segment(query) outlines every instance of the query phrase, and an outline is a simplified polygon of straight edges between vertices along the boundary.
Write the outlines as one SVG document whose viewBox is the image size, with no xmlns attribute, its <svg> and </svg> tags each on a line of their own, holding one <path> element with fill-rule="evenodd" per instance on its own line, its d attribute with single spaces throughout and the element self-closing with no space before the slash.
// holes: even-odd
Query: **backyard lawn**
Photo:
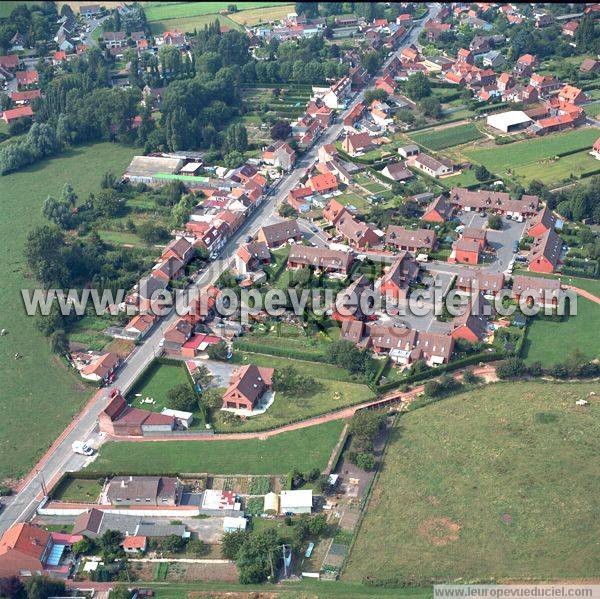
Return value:
<svg viewBox="0 0 600 599">
<path fill-rule="evenodd" d="M 476 581 L 581 579 L 596 576 L 599 554 L 597 528 L 593 523 L 600 520 L 600 504 L 595 500 L 600 474 L 600 463 L 597 459 L 600 434 L 599 400 L 588 393 L 600 391 L 599 383 L 510 382 L 493 385 L 449 398 L 401 416 L 392 434 L 382 471 L 377 479 L 359 532 L 342 579 L 359 581 L 365 578 L 410 580 L 413 585 L 430 581 Z M 584 398 L 590 399 L 590 407 L 576 408 L 575 401 Z"/>
<path fill-rule="evenodd" d="M 491 148 L 468 150 L 463 153 L 474 162 L 482 164 L 490 171 L 502 176 L 513 173 L 516 165 L 521 165 L 516 168 L 517 172 L 525 167 L 542 169 L 541 173 L 546 166 L 552 166 L 554 158 L 559 154 L 571 151 L 587 149 L 591 147 L 600 134 L 599 128 L 585 127 L 565 133 L 553 134 L 539 138 L 516 142 Z"/>
<path fill-rule="evenodd" d="M 528 363 L 539 361 L 545 366 L 549 366 L 565 359 L 569 353 L 577 349 L 591 359 L 600 357 L 600 337 L 597 333 L 600 329 L 600 306 L 582 297 L 577 297 L 577 314 L 569 316 L 566 321 L 556 322 L 537 318 L 533 320 L 528 329 L 525 350 L 525 356 Z M 563 277 L 563 282 L 568 278 Z"/>
<path fill-rule="evenodd" d="M 102 479 L 97 479 L 65 478 L 59 485 L 53 493 L 53 499 L 57 501 L 70 502 L 96 503 L 100 495 L 102 488 Z"/>
<path fill-rule="evenodd" d="M 322 470 L 326 465 L 343 427 L 343 421 L 333 421 L 324 424 L 285 433 L 265 439 L 197 441 L 141 442 L 110 442 L 103 446 L 97 459 L 88 469 L 99 473 L 120 471 L 138 475 L 183 472 L 193 473 L 278 475 L 286 474 L 295 468 L 305 471 L 315 468 Z"/>
<path fill-rule="evenodd" d="M 165 407 L 169 407 L 167 404 L 167 394 L 169 390 L 178 385 L 183 384 L 190 384 L 184 365 L 161 364 L 155 360 L 136 382 L 128 394 L 127 400 L 132 403 L 137 407 L 159 412 Z M 142 403 L 142 400 L 148 397 L 154 400 L 155 404 Z M 139 393 L 140 397 L 136 397 Z"/>
<path fill-rule="evenodd" d="M 474 124 L 469 123 L 439 130 L 429 130 L 421 132 L 416 132 L 410 135 L 414 142 L 430 150 L 436 151 L 462 144 L 484 137 Z"/>
<path fill-rule="evenodd" d="M 35 281 L 27 274 L 23 250 L 27 234 L 34 226 L 45 222 L 41 214 L 41 207 L 48 194 L 58 196 L 65 182 L 70 182 L 80 198 L 86 198 L 90 192 L 99 190 L 101 177 L 108 169 L 119 175 L 125 169 L 137 149 L 110 143 L 100 143 L 95 145 L 79 146 L 55 158 L 43 161 L 12 174 L 0 178 L 0 204 L 3 213 L 0 219 L 1 258 L 4 265 L 3 274 L 4 301 L 0 305 L 0 328 L 6 328 L 8 334 L 0 339 L 0 406 L 4 414 L 10 414 L 10 418 L 0 418 L 0 479 L 21 477 L 45 451 L 92 393 L 92 389 L 84 384 L 51 353 L 49 343 L 35 325 L 35 320 L 24 313 L 20 289 L 35 286 Z M 23 356 L 15 361 L 16 352 Z"/>
</svg>

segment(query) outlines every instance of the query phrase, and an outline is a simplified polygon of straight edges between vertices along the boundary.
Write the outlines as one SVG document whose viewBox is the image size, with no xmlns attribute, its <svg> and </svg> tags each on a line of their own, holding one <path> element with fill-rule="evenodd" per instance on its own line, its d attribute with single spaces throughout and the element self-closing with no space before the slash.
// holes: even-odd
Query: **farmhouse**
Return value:
<svg viewBox="0 0 600 599">
<path fill-rule="evenodd" d="M 248 364 L 235 371 L 232 376 L 228 387 L 223 397 L 223 408 L 253 410 L 255 405 L 265 392 L 272 388 L 273 368 L 259 367 L 252 364 Z"/>
<path fill-rule="evenodd" d="M 394 246 L 396 249 L 405 250 L 415 253 L 419 250 L 425 250 L 430 251 L 434 249 L 437 239 L 434 231 L 427 229 L 407 229 L 403 227 L 394 225 L 390 225 L 387 229 L 386 234 L 386 244 Z"/>
<path fill-rule="evenodd" d="M 288 267 L 293 269 L 307 266 L 319 269 L 328 272 L 336 272 L 342 274 L 348 274 L 353 258 L 351 253 L 337 250 L 333 250 L 300 245 L 297 245 L 292 248 L 288 257 Z"/>
<path fill-rule="evenodd" d="M 531 248 L 529 254 L 529 270 L 542 273 L 552 273 L 556 269 L 562 250 L 562 239 L 555 233 L 553 229 L 549 229 L 542 236 L 537 238 Z"/>
<path fill-rule="evenodd" d="M 261 227 L 258 232 L 257 236 L 257 240 L 266 244 L 268 248 L 273 248 L 285 244 L 288 240 L 301 241 L 302 235 L 299 226 L 296 220 L 288 220 Z"/>
<path fill-rule="evenodd" d="M 141 476 L 122 476 L 111 479 L 107 486 L 106 495 L 108 501 L 111 505 L 127 506 L 143 505 L 160 506 L 174 506 L 178 504 L 181 496 L 182 485 L 176 478 Z"/>
<path fill-rule="evenodd" d="M 570 85 L 566 85 L 558 92 L 558 100 L 561 102 L 578 105 L 583 103 L 587 101 L 587 98 L 584 92 L 579 88 Z"/>
<path fill-rule="evenodd" d="M 111 351 L 100 356 L 84 367 L 80 372 L 81 377 L 87 380 L 105 383 L 109 381 L 122 361 L 119 355 Z"/>
</svg>

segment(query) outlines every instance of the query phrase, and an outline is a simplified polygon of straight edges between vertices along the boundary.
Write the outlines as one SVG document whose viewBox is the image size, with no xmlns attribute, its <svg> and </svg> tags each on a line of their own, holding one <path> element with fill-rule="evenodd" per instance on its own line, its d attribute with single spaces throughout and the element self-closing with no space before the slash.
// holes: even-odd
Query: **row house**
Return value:
<svg viewBox="0 0 600 599">
<path fill-rule="evenodd" d="M 455 289 L 470 294 L 477 292 L 481 292 L 485 295 L 491 295 L 496 296 L 504 287 L 505 278 L 503 273 L 495 273 L 478 269 L 476 270 L 465 270 L 460 272 L 457 276 L 455 282 Z"/>
<path fill-rule="evenodd" d="M 267 164 L 272 165 L 285 171 L 290 171 L 293 167 L 297 158 L 295 150 L 288 144 L 284 141 L 278 140 L 263 150 L 262 155 L 262 161 Z"/>
<path fill-rule="evenodd" d="M 318 121 L 322 128 L 325 129 L 331 124 L 333 117 L 333 110 L 324 104 L 323 100 L 317 99 L 309 101 L 306 109 L 306 113 L 313 118 Z"/>
<path fill-rule="evenodd" d="M 352 80 L 347 76 L 342 78 L 332 85 L 323 95 L 321 99 L 326 106 L 332 109 L 337 109 L 341 108 L 345 100 L 350 95 Z"/>
<path fill-rule="evenodd" d="M 408 295 L 410 290 L 410 285 L 418 279 L 420 268 L 413 255 L 406 251 L 402 251 L 395 259 L 380 280 L 380 291 L 382 295 L 386 295 L 391 301 L 399 302 L 408 299 Z"/>
<path fill-rule="evenodd" d="M 559 279 L 528 276 L 524 275 L 515 275 L 513 278 L 512 291 L 512 298 L 518 302 L 523 298 L 528 298 L 529 303 L 543 307 L 555 305 L 561 293 L 561 284 Z"/>
<path fill-rule="evenodd" d="M 428 223 L 441 224 L 451 219 L 453 215 L 454 209 L 451 203 L 447 201 L 446 197 L 443 195 L 439 195 L 426 208 L 421 220 Z"/>
<path fill-rule="evenodd" d="M 386 245 L 392 246 L 397 250 L 404 250 L 416 253 L 419 251 L 432 251 L 435 247 L 437 240 L 435 232 L 429 229 L 409 229 L 399 226 L 391 225 L 387 227 L 385 241 Z"/>
<path fill-rule="evenodd" d="M 363 102 L 359 102 L 353 106 L 353 107 L 343 119 L 343 123 L 344 127 L 353 127 L 362 117 L 365 111 L 365 106 Z"/>
<path fill-rule="evenodd" d="M 346 275 L 349 273 L 353 260 L 351 252 L 341 251 L 302 245 L 298 244 L 293 246 L 288 257 L 288 268 L 293 269 L 308 267 L 318 269 L 324 272 L 331 272 Z"/>
<path fill-rule="evenodd" d="M 524 195 L 519 199 L 512 199 L 508 193 L 504 192 L 481 190 L 474 191 L 463 188 L 452 188 L 449 195 L 449 203 L 462 210 L 469 211 L 485 212 L 487 211 L 503 215 L 516 216 L 523 218 L 527 218 L 533 216 L 538 212 L 539 200 L 538 196 L 528 195 Z"/>
<path fill-rule="evenodd" d="M 362 310 L 361 305 L 364 300 L 363 295 L 366 294 L 372 295 L 374 289 L 373 282 L 369 280 L 366 276 L 362 275 L 356 279 L 345 289 L 338 294 L 332 310 L 332 319 L 343 323 L 355 321 L 361 321 L 367 319 L 367 315 Z M 355 342 L 360 342 L 361 334 Z"/>
<path fill-rule="evenodd" d="M 345 211 L 336 223 L 336 231 L 353 247 L 362 249 L 375 247 L 381 243 L 381 238 L 375 229 L 363 222 L 359 221 Z"/>
<path fill-rule="evenodd" d="M 483 296 L 483 293 L 479 293 L 475 297 L 471 297 L 459 315 L 455 316 L 451 322 L 451 329 L 450 336 L 455 340 L 460 339 L 472 343 L 479 343 L 485 341 L 488 335 L 488 323 L 491 312 L 491 306 Z"/>
<path fill-rule="evenodd" d="M 549 229 L 534 241 L 528 254 L 529 263 L 528 270 L 541 273 L 553 273 L 557 268 L 562 251 L 562 240 L 559 235 L 555 233 L 553 229 Z"/>
<path fill-rule="evenodd" d="M 292 220 L 287 220 L 269 225 L 266 225 L 260 228 L 257 234 L 257 240 L 266 244 L 269 249 L 281 246 L 291 240 L 297 242 L 303 238 L 297 221 L 294 219 Z"/>
</svg>

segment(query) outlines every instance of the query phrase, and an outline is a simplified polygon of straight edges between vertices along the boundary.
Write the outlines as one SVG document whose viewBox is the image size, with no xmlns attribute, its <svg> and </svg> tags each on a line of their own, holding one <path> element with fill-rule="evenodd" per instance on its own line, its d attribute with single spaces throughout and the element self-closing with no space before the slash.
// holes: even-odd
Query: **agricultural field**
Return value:
<svg viewBox="0 0 600 599">
<path fill-rule="evenodd" d="M 218 20 L 221 26 L 231 29 L 240 29 L 237 24 L 226 16 L 218 14 L 201 14 L 201 15 L 190 17 L 174 18 L 149 22 L 150 30 L 153 35 L 157 35 L 170 30 L 177 30 L 191 34 L 195 30 L 200 30 Z"/>
<path fill-rule="evenodd" d="M 238 4 L 238 8 L 244 7 L 244 10 L 241 10 L 236 13 L 232 13 L 228 16 L 231 20 L 243 26 L 253 26 L 257 24 L 272 21 L 277 21 L 286 17 L 290 12 L 294 12 L 295 8 L 295 4 L 269 3 L 259 3 L 247 2 L 249 3 Z M 262 7 L 252 8 L 248 5 L 262 4 Z"/>
<path fill-rule="evenodd" d="M 11 414 L 11 418 L 0 419 L 0 479 L 21 477 L 43 453 L 91 394 L 91 389 L 51 353 L 49 344 L 37 328 L 34 319 L 25 315 L 20 292 L 22 288 L 35 287 L 35 282 L 27 271 L 22 249 L 28 233 L 34 226 L 44 222 L 40 209 L 48 194 L 58 196 L 65 182 L 69 181 L 81 199 L 100 188 L 101 177 L 108 170 L 121 174 L 136 152 L 136 148 L 107 143 L 75 147 L 58 157 L 43 161 L 19 171 L 0 178 L 0 204 L 3 212 L 0 220 L 1 258 L 4 265 L 4 300 L 0 306 L 0 326 L 8 330 L 0 343 L 0 388 L 3 394 L 0 402 L 3 414 Z M 39 418 L 32 418 L 31 414 L 44 414 Z M 14 359 L 16 352 L 23 357 Z"/>
<path fill-rule="evenodd" d="M 582 297 L 577 297 L 577 314 L 566 317 L 566 321 L 558 322 L 537 318 L 529 325 L 525 347 L 525 358 L 528 363 L 539 361 L 545 366 L 550 366 L 556 363 L 564 361 L 568 353 L 577 349 L 590 359 L 600 358 L 600 340 L 598 333 L 600 326 L 600 306 Z"/>
<path fill-rule="evenodd" d="M 269 114 L 278 118 L 292 120 L 302 114 L 309 99 L 311 94 L 311 87 L 306 85 L 271 86 L 267 85 L 263 86 L 245 88 L 241 93 L 245 103 L 250 107 L 249 115 L 259 117 L 262 115 Z"/>
<path fill-rule="evenodd" d="M 232 2 L 145 2 L 144 9 L 148 22 L 192 17 L 209 14 L 216 14 L 222 11 L 227 11 L 228 6 L 231 6 Z M 238 7 L 244 10 L 260 8 L 277 5 L 277 2 L 245 2 L 239 3 Z"/>
<path fill-rule="evenodd" d="M 439 130 L 429 130 L 420 132 L 416 132 L 410 135 L 414 142 L 432 151 L 437 151 L 476 140 L 482 138 L 483 135 L 474 124 L 469 123 Z"/>
<path fill-rule="evenodd" d="M 413 585 L 435 580 L 532 580 L 581 579 L 596 575 L 598 559 L 597 530 L 589 524 L 600 519 L 600 506 L 593 500 L 600 471 L 597 455 L 600 430 L 600 401 L 588 394 L 600 391 L 599 383 L 510 382 L 491 385 L 452 397 L 402 415 L 393 431 L 381 473 L 375 483 L 369 504 L 342 579 L 356 581 L 370 578 L 411 580 Z M 591 400 L 587 408 L 576 407 L 575 401 L 584 398 Z"/>
<path fill-rule="evenodd" d="M 465 156 L 475 162 L 484 165 L 489 171 L 501 176 L 510 176 L 515 170 L 515 164 L 522 168 L 532 165 L 548 165 L 559 154 L 567 152 L 586 149 L 591 147 L 600 134 L 600 129 L 589 127 L 585 127 L 565 133 L 554 134 L 544 137 L 511 143 L 490 148 L 469 150 L 464 152 Z"/>
<path fill-rule="evenodd" d="M 600 162 L 589 154 L 589 149 L 552 160 L 548 160 L 531 163 L 522 166 L 518 165 L 512 169 L 516 180 L 526 185 L 533 180 L 538 180 L 550 186 L 556 185 L 567 181 L 572 177 L 580 178 L 582 174 L 589 173 L 595 171 L 600 170 Z"/>
<path fill-rule="evenodd" d="M 338 440 L 343 427 L 343 421 L 333 421 L 324 424 L 284 433 L 263 440 L 257 439 L 198 441 L 142 442 L 110 442 L 102 447 L 96 460 L 88 469 L 99 472 L 123 471 L 139 475 L 169 472 L 207 472 L 215 474 L 236 474 L 277 475 L 286 474 L 295 468 L 305 471 L 315 468 L 324 468 Z"/>
</svg>

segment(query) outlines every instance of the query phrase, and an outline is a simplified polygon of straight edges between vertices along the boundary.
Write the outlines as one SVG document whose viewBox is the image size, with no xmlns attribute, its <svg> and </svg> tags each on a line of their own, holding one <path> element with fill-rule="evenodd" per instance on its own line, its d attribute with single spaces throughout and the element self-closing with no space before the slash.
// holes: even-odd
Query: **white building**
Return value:
<svg viewBox="0 0 600 599">
<path fill-rule="evenodd" d="M 280 494 L 280 514 L 298 514 L 311 513 L 312 509 L 312 490 L 283 490 Z"/>
<path fill-rule="evenodd" d="M 505 133 L 506 133 L 523 128 L 534 121 L 522 111 L 508 111 L 501 113 L 493 114 L 487 117 L 487 125 Z"/>
<path fill-rule="evenodd" d="M 246 518 L 240 517 L 225 517 L 223 520 L 223 528 L 224 532 L 234 532 L 240 530 L 246 530 L 247 522 Z"/>
</svg>

